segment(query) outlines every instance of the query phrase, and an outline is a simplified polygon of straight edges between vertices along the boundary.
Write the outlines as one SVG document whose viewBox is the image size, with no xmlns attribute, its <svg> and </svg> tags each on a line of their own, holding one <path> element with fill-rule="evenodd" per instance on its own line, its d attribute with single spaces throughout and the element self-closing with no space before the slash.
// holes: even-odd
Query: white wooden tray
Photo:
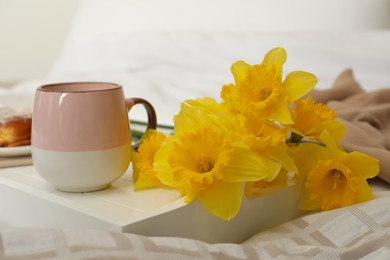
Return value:
<svg viewBox="0 0 390 260">
<path fill-rule="evenodd" d="M 110 188 L 100 191 L 88 193 L 68 193 L 56 190 L 36 173 L 33 166 L 5 168 L 0 170 L 0 203 L 2 207 L 0 218 L 0 227 L 40 227 L 88 229 L 100 229 L 123 232 L 131 232 L 139 234 L 154 236 L 169 236 L 182 237 L 202 240 L 209 243 L 231 242 L 240 243 L 260 231 L 293 219 L 302 214 L 297 208 L 298 194 L 296 187 L 290 187 L 278 192 L 253 200 L 244 199 L 242 207 L 238 215 L 228 223 L 212 215 L 198 202 L 185 204 L 175 190 L 160 188 L 134 192 L 130 169 L 123 177 L 112 184 Z"/>
</svg>

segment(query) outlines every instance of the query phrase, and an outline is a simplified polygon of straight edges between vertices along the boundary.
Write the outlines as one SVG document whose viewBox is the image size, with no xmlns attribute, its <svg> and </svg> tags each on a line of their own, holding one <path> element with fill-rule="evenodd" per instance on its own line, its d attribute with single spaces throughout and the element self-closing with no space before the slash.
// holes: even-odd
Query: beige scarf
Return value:
<svg viewBox="0 0 390 260">
<path fill-rule="evenodd" d="M 311 95 L 315 101 L 324 103 L 336 111 L 339 119 L 346 127 L 347 131 L 345 136 L 340 143 L 346 151 L 358 151 L 363 152 L 379 160 L 381 170 L 380 171 L 379 177 L 390 184 L 390 89 L 383 89 L 371 92 L 365 92 L 356 81 L 351 70 L 346 70 L 336 80 L 332 88 L 325 90 L 314 90 Z"/>
</svg>

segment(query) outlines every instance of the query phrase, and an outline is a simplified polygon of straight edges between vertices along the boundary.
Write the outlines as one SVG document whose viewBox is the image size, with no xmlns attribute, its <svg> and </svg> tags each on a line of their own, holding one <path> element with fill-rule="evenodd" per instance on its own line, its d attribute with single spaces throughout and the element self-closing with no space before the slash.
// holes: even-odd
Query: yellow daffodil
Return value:
<svg viewBox="0 0 390 260">
<path fill-rule="evenodd" d="M 133 151 L 132 164 L 133 168 L 133 172 L 134 190 L 138 190 L 148 188 L 163 186 L 163 184 L 157 179 L 155 170 L 153 168 L 153 163 L 155 154 L 160 147 L 163 142 L 166 138 L 166 135 L 157 131 L 153 129 L 148 129 L 141 139 L 141 142 L 139 146 L 138 151 Z"/>
<path fill-rule="evenodd" d="M 290 125 L 290 129 L 301 136 L 311 139 L 317 140 L 325 128 L 332 135 L 335 140 L 339 140 L 345 133 L 345 129 L 344 125 L 340 122 L 336 120 L 336 113 L 330 108 L 323 104 L 314 102 L 314 100 L 310 97 L 304 100 L 299 100 L 295 102 L 295 108 L 293 111 L 293 116 L 294 124 Z"/>
<path fill-rule="evenodd" d="M 319 139 L 325 146 L 312 143 L 308 143 L 300 144 L 293 154 L 300 173 L 305 177 L 301 203 L 300 207 L 305 210 L 313 210 L 317 209 L 328 210 L 366 201 L 372 198 L 372 193 L 366 179 L 375 177 L 379 171 L 379 164 L 377 160 L 363 153 L 357 152 L 348 153 L 342 150 L 333 139 L 329 132 L 325 130 L 322 134 Z"/>
<path fill-rule="evenodd" d="M 311 73 L 300 71 L 296 71 L 289 73 L 283 82 L 282 79 L 282 67 L 287 58 L 287 54 L 283 48 L 275 48 L 266 54 L 261 64 L 252 66 L 242 61 L 235 62 L 231 69 L 236 83 L 223 86 L 221 93 L 221 97 L 229 107 L 240 112 L 250 110 L 260 118 L 267 118 L 285 124 L 292 124 L 293 122 L 289 106 L 291 103 L 307 94 L 313 89 L 317 82 L 317 78 Z"/>
<path fill-rule="evenodd" d="M 167 136 L 155 130 L 148 130 L 142 138 L 138 151 L 133 151 L 133 177 L 135 190 L 166 185 L 179 190 L 185 202 L 189 203 L 198 198 L 206 209 L 217 217 L 228 220 L 236 216 L 240 209 L 243 193 L 249 198 L 253 198 L 277 191 L 289 185 L 302 184 L 300 208 L 306 210 L 327 210 L 365 201 L 372 198 L 372 193 L 366 180 L 377 175 L 379 171 L 378 160 L 359 152 L 346 153 L 337 143 L 345 133 L 345 126 L 336 120 L 336 113 L 325 105 L 315 102 L 310 98 L 300 100 L 313 89 L 318 79 L 310 73 L 301 71 L 293 71 L 283 79 L 283 66 L 287 59 L 287 54 L 283 48 L 275 48 L 268 52 L 260 64 L 250 65 L 242 61 L 235 62 L 231 68 L 235 83 L 222 86 L 221 102 L 209 97 L 185 100 L 181 105 L 180 111 L 174 118 L 174 135 Z"/>
<path fill-rule="evenodd" d="M 156 154 L 154 164 L 158 178 L 162 183 L 180 190 L 187 203 L 199 198 L 202 204 L 213 214 L 225 220 L 229 220 L 237 214 L 240 208 L 242 198 L 243 182 L 250 181 L 264 180 L 271 181 L 275 178 L 280 170 L 280 164 L 276 163 L 271 160 L 256 156 L 249 150 L 239 146 L 235 146 L 224 134 L 204 125 L 199 127 L 195 131 L 183 132 L 177 135 L 169 137 L 161 148 Z"/>
</svg>

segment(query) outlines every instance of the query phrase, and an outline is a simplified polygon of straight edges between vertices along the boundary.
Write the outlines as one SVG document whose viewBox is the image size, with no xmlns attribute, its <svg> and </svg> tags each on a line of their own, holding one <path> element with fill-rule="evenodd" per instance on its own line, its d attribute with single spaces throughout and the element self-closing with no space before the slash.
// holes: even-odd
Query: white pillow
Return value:
<svg viewBox="0 0 390 260">
<path fill-rule="evenodd" d="M 73 34 L 83 37 L 96 33 L 129 32 L 148 30 L 165 30 L 236 31 L 251 31 L 331 30 L 390 28 L 390 0 L 384 0 L 261 0 L 82 0 L 72 28 Z"/>
</svg>

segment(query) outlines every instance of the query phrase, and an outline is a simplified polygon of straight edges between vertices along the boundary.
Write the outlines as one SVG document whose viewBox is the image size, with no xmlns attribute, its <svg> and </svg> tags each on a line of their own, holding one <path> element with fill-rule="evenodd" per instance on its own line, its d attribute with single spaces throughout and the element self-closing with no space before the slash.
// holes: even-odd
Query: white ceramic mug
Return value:
<svg viewBox="0 0 390 260">
<path fill-rule="evenodd" d="M 129 110 L 136 104 L 143 104 L 148 114 L 148 128 L 156 128 L 156 115 L 152 105 L 144 99 L 136 98 L 129 98 L 125 99 L 122 87 L 118 84 L 99 82 L 78 82 L 74 83 L 62 83 L 45 85 L 38 88 L 35 95 L 32 126 L 32 154 L 33 164 L 38 173 L 46 180 L 60 190 L 72 192 L 83 192 L 94 191 L 106 188 L 114 181 L 122 176 L 126 171 L 131 160 L 131 135 L 128 114 Z"/>
</svg>

